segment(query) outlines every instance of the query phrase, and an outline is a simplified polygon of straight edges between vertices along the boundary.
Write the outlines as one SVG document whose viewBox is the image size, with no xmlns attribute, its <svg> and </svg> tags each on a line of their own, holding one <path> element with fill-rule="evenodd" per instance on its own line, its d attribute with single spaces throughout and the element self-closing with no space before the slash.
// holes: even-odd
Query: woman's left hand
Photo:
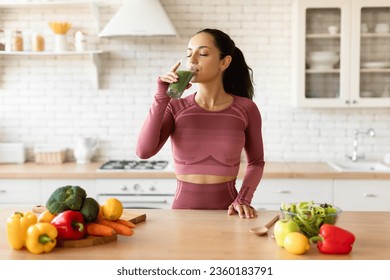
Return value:
<svg viewBox="0 0 390 280">
<path fill-rule="evenodd" d="M 257 217 L 257 211 L 251 206 L 246 205 L 238 204 L 235 205 L 231 204 L 228 209 L 228 215 L 233 215 L 236 213 L 238 213 L 239 217 L 242 218 L 253 218 Z"/>
</svg>

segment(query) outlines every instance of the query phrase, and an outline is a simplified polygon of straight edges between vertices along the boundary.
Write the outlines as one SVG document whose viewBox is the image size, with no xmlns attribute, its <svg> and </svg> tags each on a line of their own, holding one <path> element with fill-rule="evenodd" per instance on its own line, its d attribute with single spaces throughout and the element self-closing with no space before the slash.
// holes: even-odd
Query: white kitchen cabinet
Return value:
<svg viewBox="0 0 390 280">
<path fill-rule="evenodd" d="M 41 194 L 40 203 L 41 205 L 45 205 L 47 201 L 50 196 L 57 188 L 69 185 L 78 186 L 83 188 L 86 192 L 88 197 L 97 198 L 96 191 L 95 180 L 93 179 L 42 179 L 41 182 Z"/>
<path fill-rule="evenodd" d="M 345 211 L 390 211 L 390 180 L 348 180 L 336 179 L 334 182 L 334 203 Z"/>
<path fill-rule="evenodd" d="M 390 31 L 384 30 L 390 23 L 390 1 L 381 0 L 295 0 L 293 8 L 293 53 L 292 72 L 293 92 L 292 96 L 294 105 L 301 107 L 390 107 Z M 322 53 L 323 57 L 331 52 L 339 57 L 338 61 L 333 63 L 327 58 L 328 63 L 319 63 L 319 56 L 315 65 L 310 59 L 314 52 L 329 52 L 326 54 Z M 376 24 L 385 24 L 384 29 L 378 28 Z M 335 26 L 337 33 L 328 27 Z"/>
<path fill-rule="evenodd" d="M 312 201 L 320 203 L 333 203 L 333 183 L 331 179 L 263 179 L 257 189 L 252 202 L 252 206 L 258 209 L 275 210 L 279 210 L 282 202 L 289 202 Z"/>
<path fill-rule="evenodd" d="M 0 208 L 5 208 L 11 206 L 17 206 L 21 208 L 30 207 L 39 203 L 41 194 L 40 187 L 40 179 L 0 179 Z"/>
<path fill-rule="evenodd" d="M 76 56 L 81 57 L 88 56 L 91 62 L 93 69 L 93 74 L 91 78 L 91 81 L 94 87 L 98 89 L 100 88 L 101 59 L 101 56 L 105 51 L 99 50 L 87 50 L 83 51 L 66 51 L 62 52 L 48 51 L 39 52 L 27 51 L 0 51 L 0 56 L 9 57 L 22 57 L 22 59 L 31 59 L 46 58 L 58 56 Z M 96 23 L 96 32 L 100 32 L 99 5 L 93 1 L 75 1 L 69 2 L 61 1 L 59 2 L 36 2 L 14 3 L 9 2 L 7 3 L 0 3 L 0 10 L 17 9 L 28 9 L 39 10 L 51 8 L 59 9 L 66 8 L 72 8 L 76 9 L 82 7 L 89 7 L 89 8 L 95 19 Z"/>
</svg>

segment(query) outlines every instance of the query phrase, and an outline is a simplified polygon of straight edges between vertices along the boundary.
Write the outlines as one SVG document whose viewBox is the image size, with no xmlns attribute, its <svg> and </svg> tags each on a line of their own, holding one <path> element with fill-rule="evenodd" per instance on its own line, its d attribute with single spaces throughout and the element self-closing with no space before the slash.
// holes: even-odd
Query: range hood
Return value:
<svg viewBox="0 0 390 280">
<path fill-rule="evenodd" d="M 128 36 L 177 36 L 175 28 L 168 17 L 159 0 L 124 0 L 122 6 L 99 34 L 99 37 Z"/>
</svg>

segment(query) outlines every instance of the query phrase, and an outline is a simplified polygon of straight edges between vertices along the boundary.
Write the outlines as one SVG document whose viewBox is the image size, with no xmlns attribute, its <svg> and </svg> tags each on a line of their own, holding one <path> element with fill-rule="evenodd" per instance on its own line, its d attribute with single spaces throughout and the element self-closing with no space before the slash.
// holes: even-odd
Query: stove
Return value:
<svg viewBox="0 0 390 280">
<path fill-rule="evenodd" d="M 149 175 L 154 172 L 173 172 L 173 166 L 172 162 L 161 160 L 109 160 L 100 166 L 97 170 L 99 172 L 106 172 L 107 175 L 110 172 L 142 172 L 148 176 L 120 176 L 114 179 L 109 176 L 101 178 L 96 182 L 96 187 L 97 199 L 100 204 L 110 197 L 117 197 L 122 203 L 124 208 L 133 209 L 143 209 L 147 208 L 160 209 L 170 209 L 173 202 L 176 188 L 176 181 L 172 177 L 164 178 Z"/>
<path fill-rule="evenodd" d="M 129 171 L 149 171 L 153 170 L 160 171 L 167 169 L 169 162 L 164 160 L 153 161 L 149 160 L 111 160 L 106 162 L 98 169 L 101 171 L 114 171 L 112 170 L 124 171 L 128 170 Z"/>
</svg>

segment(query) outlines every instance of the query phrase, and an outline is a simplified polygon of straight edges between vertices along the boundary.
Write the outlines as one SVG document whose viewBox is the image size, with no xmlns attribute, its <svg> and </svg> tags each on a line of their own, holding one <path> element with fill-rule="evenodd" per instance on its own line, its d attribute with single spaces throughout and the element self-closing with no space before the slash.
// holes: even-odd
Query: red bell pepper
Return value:
<svg viewBox="0 0 390 280">
<path fill-rule="evenodd" d="M 350 232 L 342 228 L 333 225 L 327 224 L 323 224 L 320 228 L 319 232 L 319 236 L 310 239 L 317 241 L 317 247 L 321 253 L 328 254 L 349 254 L 352 250 L 352 246 L 355 241 L 355 236 Z"/>
<path fill-rule="evenodd" d="M 58 234 L 57 239 L 77 240 L 83 238 L 85 234 L 84 218 L 81 212 L 72 210 L 67 210 L 62 212 L 55 217 L 50 223 L 57 228 Z"/>
</svg>

